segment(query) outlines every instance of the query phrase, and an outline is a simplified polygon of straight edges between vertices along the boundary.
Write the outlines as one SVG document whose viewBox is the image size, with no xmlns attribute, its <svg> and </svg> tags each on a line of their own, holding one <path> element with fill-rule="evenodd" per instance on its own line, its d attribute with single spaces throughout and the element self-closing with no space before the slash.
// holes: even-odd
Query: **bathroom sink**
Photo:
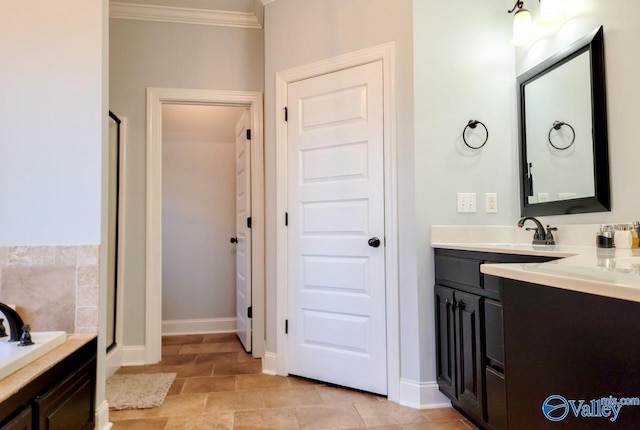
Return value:
<svg viewBox="0 0 640 430">
<path fill-rule="evenodd" d="M 18 346 L 18 342 L 8 342 L 8 337 L 0 338 L 0 380 L 18 370 L 52 350 L 61 345 L 66 341 L 66 332 L 62 331 L 57 331 L 53 332 L 32 332 L 31 337 L 34 343 L 33 345 L 25 346 Z"/>
</svg>

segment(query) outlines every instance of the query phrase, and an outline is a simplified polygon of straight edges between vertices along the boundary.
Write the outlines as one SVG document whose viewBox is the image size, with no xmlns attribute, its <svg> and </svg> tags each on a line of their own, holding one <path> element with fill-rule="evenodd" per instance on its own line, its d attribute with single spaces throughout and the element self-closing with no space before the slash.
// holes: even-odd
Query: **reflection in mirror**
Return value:
<svg viewBox="0 0 640 430">
<path fill-rule="evenodd" d="M 608 153 L 604 68 L 603 33 L 601 26 L 597 31 L 573 44 L 563 52 L 535 67 L 518 78 L 519 88 L 522 215 L 545 215 L 603 211 L 610 210 L 609 193 Z"/>
</svg>

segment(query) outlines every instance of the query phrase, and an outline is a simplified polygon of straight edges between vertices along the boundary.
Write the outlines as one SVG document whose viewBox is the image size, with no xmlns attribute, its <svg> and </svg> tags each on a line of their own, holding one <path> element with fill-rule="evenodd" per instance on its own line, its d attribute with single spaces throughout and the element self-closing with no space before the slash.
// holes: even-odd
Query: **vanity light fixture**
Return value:
<svg viewBox="0 0 640 430">
<path fill-rule="evenodd" d="M 564 10 L 560 7 L 558 0 L 539 0 L 540 4 L 540 15 L 536 21 L 540 25 L 547 26 L 559 24 L 567 19 L 567 15 Z"/>
<path fill-rule="evenodd" d="M 533 42 L 535 40 L 535 36 L 533 29 L 532 21 L 530 12 L 526 9 L 523 8 L 524 4 L 523 0 L 518 0 L 512 9 L 507 12 L 511 14 L 515 12 L 513 22 L 513 36 L 510 42 L 511 46 L 519 46 Z"/>
</svg>

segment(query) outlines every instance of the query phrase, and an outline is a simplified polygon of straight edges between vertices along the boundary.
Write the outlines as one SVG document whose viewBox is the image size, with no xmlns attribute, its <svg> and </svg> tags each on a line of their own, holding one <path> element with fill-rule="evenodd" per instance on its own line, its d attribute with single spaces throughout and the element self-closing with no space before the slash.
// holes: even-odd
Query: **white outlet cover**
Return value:
<svg viewBox="0 0 640 430">
<path fill-rule="evenodd" d="M 485 196 L 485 209 L 486 213 L 497 213 L 498 211 L 498 206 L 497 193 L 486 193 Z"/>
<path fill-rule="evenodd" d="M 476 193 L 457 193 L 457 213 L 476 213 Z"/>
</svg>

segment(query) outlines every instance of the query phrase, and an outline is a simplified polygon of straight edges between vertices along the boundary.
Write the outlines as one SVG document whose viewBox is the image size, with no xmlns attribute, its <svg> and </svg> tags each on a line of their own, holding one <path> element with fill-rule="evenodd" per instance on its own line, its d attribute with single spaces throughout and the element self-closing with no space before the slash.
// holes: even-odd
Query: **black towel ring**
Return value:
<svg viewBox="0 0 640 430">
<path fill-rule="evenodd" d="M 465 127 L 462 134 L 463 140 L 465 145 L 470 148 L 473 149 L 478 149 L 482 148 L 486 144 L 488 140 L 489 134 L 487 127 L 481 121 L 475 120 L 469 120 L 468 124 Z M 468 143 L 465 136 L 467 129 L 467 128 L 471 128 L 472 130 L 476 128 L 478 124 L 482 126 L 485 130 L 486 134 L 486 136 L 482 144 L 478 146 L 473 146 Z"/>
<path fill-rule="evenodd" d="M 558 150 L 566 150 L 574 144 L 575 140 L 575 131 L 573 127 L 569 124 L 565 122 L 561 121 L 555 121 L 549 131 L 548 136 L 548 140 L 552 147 Z M 564 147 L 560 147 L 555 145 L 552 141 L 551 134 L 554 130 L 558 131 L 564 126 L 569 127 L 572 133 L 572 138 L 570 144 Z"/>
</svg>

